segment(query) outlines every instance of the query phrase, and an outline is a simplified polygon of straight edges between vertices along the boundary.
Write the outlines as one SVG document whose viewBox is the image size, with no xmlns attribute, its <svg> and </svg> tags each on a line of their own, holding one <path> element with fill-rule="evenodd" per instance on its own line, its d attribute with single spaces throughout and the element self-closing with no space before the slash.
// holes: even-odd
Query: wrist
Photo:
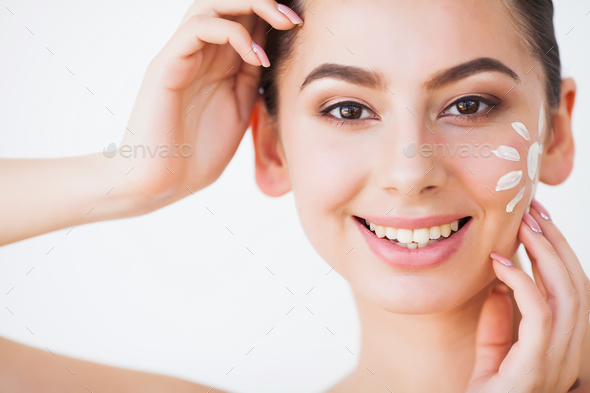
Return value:
<svg viewBox="0 0 590 393">
<path fill-rule="evenodd" d="M 162 181 L 160 176 L 156 176 L 154 168 L 142 164 L 141 160 L 131 159 L 123 157 L 119 154 L 112 158 L 105 157 L 102 153 L 98 153 L 95 158 L 104 168 L 109 183 L 104 185 L 108 186 L 109 195 L 105 195 L 105 201 L 111 208 L 118 218 L 135 216 L 150 213 L 178 200 L 176 187 L 175 183 Z"/>
</svg>

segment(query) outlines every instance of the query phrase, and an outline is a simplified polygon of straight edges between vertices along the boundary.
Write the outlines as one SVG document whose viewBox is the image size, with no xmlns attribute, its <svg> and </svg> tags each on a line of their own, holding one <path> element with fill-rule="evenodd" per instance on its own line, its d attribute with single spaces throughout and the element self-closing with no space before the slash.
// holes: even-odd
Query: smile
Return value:
<svg viewBox="0 0 590 393">
<path fill-rule="evenodd" d="M 410 249 L 422 248 L 449 237 L 460 230 L 471 217 L 464 217 L 450 223 L 417 229 L 405 229 L 377 225 L 364 218 L 365 227 L 380 238 L 385 238 L 398 246 Z"/>
<path fill-rule="evenodd" d="M 450 259 L 452 255 L 460 249 L 464 239 L 473 221 L 471 216 L 451 215 L 444 215 L 413 219 L 407 219 L 391 217 L 364 217 L 352 216 L 354 222 L 373 253 L 388 265 L 399 268 L 429 268 L 437 266 Z"/>
</svg>

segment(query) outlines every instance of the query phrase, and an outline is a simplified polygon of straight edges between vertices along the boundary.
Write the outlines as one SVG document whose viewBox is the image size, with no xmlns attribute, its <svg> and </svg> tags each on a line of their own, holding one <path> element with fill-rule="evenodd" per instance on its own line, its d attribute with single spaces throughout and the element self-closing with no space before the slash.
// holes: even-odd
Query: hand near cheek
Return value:
<svg viewBox="0 0 590 393">
<path fill-rule="evenodd" d="M 525 213 L 519 229 L 518 237 L 525 247 L 532 264 L 534 281 L 524 272 L 511 265 L 510 260 L 492 252 L 493 267 L 499 279 L 514 291 L 515 300 L 522 315 L 518 333 L 518 341 L 512 345 L 512 304 L 506 288 L 492 292 L 484 304 L 481 314 L 476 339 L 476 362 L 467 393 L 493 392 L 560 393 L 568 392 L 578 377 L 583 340 L 588 326 L 588 312 L 590 308 L 590 282 L 575 254 L 561 233 L 549 218 L 546 210 L 534 200 L 530 214 Z"/>
</svg>

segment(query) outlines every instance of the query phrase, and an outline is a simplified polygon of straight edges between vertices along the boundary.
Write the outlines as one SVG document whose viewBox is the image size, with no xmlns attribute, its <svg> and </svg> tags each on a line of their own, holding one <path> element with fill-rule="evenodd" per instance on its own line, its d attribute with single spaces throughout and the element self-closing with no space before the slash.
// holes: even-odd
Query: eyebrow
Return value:
<svg viewBox="0 0 590 393">
<path fill-rule="evenodd" d="M 432 78 L 423 85 L 426 90 L 434 90 L 476 74 L 484 72 L 499 72 L 509 76 L 520 83 L 521 80 L 517 73 L 500 61 L 489 57 L 482 57 L 466 62 L 460 64 L 439 72 Z M 380 87 L 386 87 L 384 81 L 385 79 L 381 73 L 376 73 L 367 68 L 330 63 L 324 63 L 316 68 L 308 74 L 301 86 L 300 91 L 307 85 L 314 81 L 326 78 L 336 79 L 361 86 L 373 88 Z"/>
<path fill-rule="evenodd" d="M 314 81 L 319 80 L 324 78 L 328 78 L 340 80 L 361 86 L 373 88 L 385 85 L 383 76 L 370 70 L 355 66 L 350 66 L 332 63 L 324 63 L 313 70 L 305 79 L 300 88 L 301 91 L 307 85 Z"/>
<path fill-rule="evenodd" d="M 519 83 L 521 80 L 516 72 L 515 72 L 499 60 L 487 57 L 481 57 L 452 67 L 438 73 L 431 79 L 424 84 L 425 90 L 434 90 L 476 74 L 484 72 L 499 72 L 509 76 Z"/>
</svg>

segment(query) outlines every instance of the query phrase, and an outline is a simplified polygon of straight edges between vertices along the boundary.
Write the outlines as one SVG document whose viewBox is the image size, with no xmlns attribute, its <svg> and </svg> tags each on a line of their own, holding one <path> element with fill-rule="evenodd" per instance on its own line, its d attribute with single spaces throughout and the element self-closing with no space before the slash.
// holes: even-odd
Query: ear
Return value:
<svg viewBox="0 0 590 393">
<path fill-rule="evenodd" d="M 542 155 L 542 162 L 540 170 L 540 181 L 549 185 L 556 185 L 565 181 L 571 172 L 573 166 L 574 144 L 571 126 L 571 120 L 576 94 L 576 86 L 575 81 L 571 78 L 562 79 L 561 86 L 560 105 L 558 111 L 553 113 L 554 128 L 551 131 L 549 143 L 545 146 Z"/>
<path fill-rule="evenodd" d="M 283 195 L 291 190 L 291 186 L 290 177 L 282 143 L 276 121 L 268 113 L 263 99 L 259 95 L 254 106 L 251 122 L 251 128 L 255 153 L 255 174 L 257 185 L 264 194 L 275 197 Z"/>
</svg>

